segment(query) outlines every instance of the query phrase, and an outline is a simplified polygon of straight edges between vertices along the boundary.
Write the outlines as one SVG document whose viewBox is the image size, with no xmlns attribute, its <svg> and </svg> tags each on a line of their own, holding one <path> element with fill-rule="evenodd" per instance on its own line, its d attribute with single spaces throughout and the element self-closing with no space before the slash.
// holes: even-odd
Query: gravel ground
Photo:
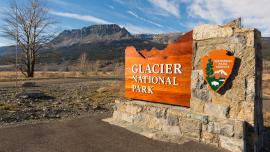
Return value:
<svg viewBox="0 0 270 152">
<path fill-rule="evenodd" d="M 46 79 L 26 81 L 22 81 L 18 83 L 18 88 L 14 87 L 15 82 L 0 82 L 0 127 L 13 126 L 20 124 L 24 124 L 43 121 L 72 119 L 84 116 L 90 116 L 94 114 L 100 115 L 101 114 L 111 114 L 113 110 L 113 103 L 116 98 L 123 98 L 124 88 L 124 84 L 123 79 L 104 77 L 83 78 L 79 78 L 75 79 L 74 78 L 66 79 Z M 270 79 L 268 79 L 263 81 L 264 112 L 265 126 L 265 141 L 266 149 L 270 152 Z"/>
<path fill-rule="evenodd" d="M 58 80 L 54 79 L 44 80 L 39 80 L 27 82 L 20 82 L 19 87 L 17 88 L 13 87 L 14 83 L 3 83 L 4 87 L 0 87 L 0 125 L 6 125 L 6 124 L 22 122 L 30 120 L 59 119 L 63 118 L 74 117 L 96 113 L 112 112 L 112 106 L 115 99 L 123 96 L 123 82 L 118 79 L 110 78 L 90 78 L 88 79 L 68 79 Z"/>
</svg>

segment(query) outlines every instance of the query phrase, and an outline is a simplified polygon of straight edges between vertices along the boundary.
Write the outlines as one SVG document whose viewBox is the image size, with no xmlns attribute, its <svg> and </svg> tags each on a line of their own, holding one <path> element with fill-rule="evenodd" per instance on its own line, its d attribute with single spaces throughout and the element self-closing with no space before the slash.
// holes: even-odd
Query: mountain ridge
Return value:
<svg viewBox="0 0 270 152">
<path fill-rule="evenodd" d="M 115 24 L 107 24 L 105 25 L 94 25 L 82 28 L 83 29 L 64 30 L 49 43 L 48 47 L 42 49 L 40 52 L 43 55 L 37 59 L 37 62 L 42 63 L 59 63 L 67 61 L 77 61 L 82 53 L 86 53 L 89 60 L 123 60 L 124 56 L 124 51 L 126 47 L 132 45 L 139 49 L 150 49 L 154 47 L 160 49 L 164 48 L 167 44 L 163 44 L 164 40 L 155 40 L 155 36 L 151 34 L 149 38 L 140 37 L 139 38 L 129 33 L 126 29 Z M 14 57 L 15 51 L 15 46 L 9 46 L 5 47 L 0 47 L 0 64 L 11 64 L 15 61 Z"/>
<path fill-rule="evenodd" d="M 117 41 L 126 40 L 138 40 L 145 41 L 149 43 L 153 43 L 164 44 L 170 43 L 174 41 L 180 36 L 184 34 L 180 32 L 178 33 L 153 34 L 132 34 L 124 27 L 120 27 L 119 25 L 115 24 L 101 24 L 97 25 L 93 25 L 85 27 L 78 29 L 64 30 L 55 37 L 49 44 L 50 48 L 56 49 L 75 45 L 90 44 L 98 43 L 103 42 Z M 15 51 L 15 47 L 14 45 L 12 46 L 6 46 L 0 47 L 0 55 L 3 55 L 16 52 Z"/>
<path fill-rule="evenodd" d="M 102 24 L 98 25 L 94 25 L 86 27 L 84 27 L 81 29 L 64 30 L 50 42 L 53 47 L 57 47 L 70 46 L 79 43 L 83 44 L 90 43 L 106 41 L 113 40 L 117 40 L 128 39 L 132 38 L 131 34 L 123 27 L 123 28 L 115 24 Z"/>
<path fill-rule="evenodd" d="M 93 25 L 85 27 L 78 29 L 64 30 L 55 37 L 50 43 L 50 47 L 41 50 L 47 54 L 44 58 L 44 62 L 59 62 L 70 59 L 73 60 L 77 60 L 82 52 L 86 52 L 91 60 L 98 60 L 115 59 L 124 58 L 124 51 L 127 46 L 131 45 L 135 46 L 137 50 L 144 49 L 150 49 L 153 47 L 160 49 L 164 48 L 168 43 L 172 43 L 182 35 L 185 34 L 182 32 L 176 33 L 152 34 L 131 34 L 125 27 L 121 27 L 116 24 L 102 24 L 98 25 Z M 7 56 L 12 59 L 12 56 L 15 52 L 15 46 L 5 46 L 0 48 L 0 60 L 6 60 Z M 263 57 L 270 60 L 270 37 L 262 37 L 262 47 Z M 52 61 L 52 56 L 58 56 Z M 5 61 L 0 62 L 0 64 L 6 64 Z"/>
</svg>

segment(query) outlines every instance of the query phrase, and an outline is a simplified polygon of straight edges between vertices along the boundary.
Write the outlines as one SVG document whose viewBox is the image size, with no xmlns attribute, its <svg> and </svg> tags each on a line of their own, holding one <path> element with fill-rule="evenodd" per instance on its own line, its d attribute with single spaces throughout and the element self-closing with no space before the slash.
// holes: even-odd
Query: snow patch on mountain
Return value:
<svg viewBox="0 0 270 152">
<path fill-rule="evenodd" d="M 228 75 L 225 71 L 221 69 L 222 70 L 215 71 L 214 74 L 219 74 L 227 76 Z"/>
</svg>

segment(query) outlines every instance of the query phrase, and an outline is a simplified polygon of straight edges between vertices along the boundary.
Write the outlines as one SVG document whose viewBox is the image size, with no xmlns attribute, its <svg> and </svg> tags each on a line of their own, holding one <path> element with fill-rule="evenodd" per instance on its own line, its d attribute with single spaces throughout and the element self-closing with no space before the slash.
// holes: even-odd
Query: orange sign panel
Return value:
<svg viewBox="0 0 270 152">
<path fill-rule="evenodd" d="M 153 49 L 149 51 L 146 50 L 138 51 L 133 47 L 127 47 L 125 51 L 125 96 L 128 98 L 157 102 L 190 107 L 191 85 L 192 55 L 192 31 L 179 38 L 175 43 L 170 44 L 163 50 Z"/>
<path fill-rule="evenodd" d="M 228 79 L 232 72 L 233 66 L 234 66 L 235 58 L 234 56 L 229 56 L 227 50 L 213 50 L 208 53 L 208 56 L 204 56 L 202 59 L 202 67 L 204 75 L 204 78 L 207 82 L 212 90 L 217 92 L 218 91 L 222 88 Z"/>
</svg>

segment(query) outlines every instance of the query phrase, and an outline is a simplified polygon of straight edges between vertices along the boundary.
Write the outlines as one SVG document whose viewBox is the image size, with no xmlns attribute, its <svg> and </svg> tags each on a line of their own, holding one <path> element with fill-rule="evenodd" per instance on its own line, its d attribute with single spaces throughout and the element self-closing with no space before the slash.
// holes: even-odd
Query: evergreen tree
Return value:
<svg viewBox="0 0 270 152">
<path fill-rule="evenodd" d="M 207 65 L 206 70 L 205 68 L 207 77 L 211 77 L 214 73 L 213 66 L 213 61 L 210 59 L 209 58 Z"/>
</svg>

